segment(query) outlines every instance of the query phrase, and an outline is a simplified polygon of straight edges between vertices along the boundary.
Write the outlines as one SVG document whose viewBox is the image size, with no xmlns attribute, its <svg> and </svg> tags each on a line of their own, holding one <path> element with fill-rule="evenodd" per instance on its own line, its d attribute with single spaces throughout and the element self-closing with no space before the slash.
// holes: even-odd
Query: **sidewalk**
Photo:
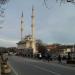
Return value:
<svg viewBox="0 0 75 75">
<path fill-rule="evenodd" d="M 0 75 L 1 75 L 1 62 L 0 64 Z"/>
<path fill-rule="evenodd" d="M 0 58 L 0 75 L 1 75 L 1 56 Z"/>
<path fill-rule="evenodd" d="M 16 75 L 13 71 L 11 68 L 11 73 L 1 74 L 1 56 L 0 59 L 0 75 Z M 9 63 L 8 63 L 10 67 L 11 67 Z M 7 70 L 6 69 L 6 71 L 7 71 Z"/>
<path fill-rule="evenodd" d="M 14 73 L 16 72 L 13 71 L 13 68 L 10 74 L 1 74 L 1 68 L 0 69 L 0 75 L 18 75 Z M 1 64 L 0 66 L 1 67 Z"/>
<path fill-rule="evenodd" d="M 57 60 L 53 61 L 55 60 L 51 61 L 48 62 L 50 63 L 54 63 L 62 65 L 71 67 L 75 67 L 75 64 L 67 64 L 66 61 L 62 61 L 60 64 Z"/>
<path fill-rule="evenodd" d="M 46 60 L 45 60 L 33 59 L 34 60 L 44 62 L 49 63 L 53 63 L 65 66 L 74 67 L 75 67 L 75 64 L 67 64 L 66 61 L 61 61 L 61 63 L 58 62 L 58 60 L 49 61 L 49 62 Z"/>
<path fill-rule="evenodd" d="M 16 75 L 13 71 L 9 74 L 0 74 L 3 75 Z"/>
</svg>

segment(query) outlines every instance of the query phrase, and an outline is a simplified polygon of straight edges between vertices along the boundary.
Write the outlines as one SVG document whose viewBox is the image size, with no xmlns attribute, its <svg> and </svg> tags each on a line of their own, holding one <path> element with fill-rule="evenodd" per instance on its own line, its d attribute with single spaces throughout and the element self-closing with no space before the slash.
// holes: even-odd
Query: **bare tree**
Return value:
<svg viewBox="0 0 75 75">
<path fill-rule="evenodd" d="M 75 4 L 75 0 L 56 0 L 57 2 L 60 1 L 60 3 L 71 3 Z"/>
<path fill-rule="evenodd" d="M 55 0 L 56 2 L 60 2 L 60 6 L 62 3 L 68 3 L 75 4 L 75 0 Z M 45 7 L 49 9 L 47 2 L 48 4 L 50 0 L 44 0 L 44 3 Z"/>
<path fill-rule="evenodd" d="M 43 54 L 47 52 L 47 48 L 45 42 L 44 44 L 42 40 L 36 40 L 36 44 L 38 52 L 39 53 Z"/>
<path fill-rule="evenodd" d="M 0 23 L 1 25 L 4 21 L 3 19 L 5 16 L 5 9 L 4 5 L 6 5 L 7 4 L 9 0 L 0 0 Z M 2 28 L 1 26 L 0 30 Z"/>
<path fill-rule="evenodd" d="M 4 17 L 4 10 L 6 10 L 2 7 L 10 0 L 0 0 L 0 17 Z"/>
<path fill-rule="evenodd" d="M 4 5 L 10 0 L 0 0 L 0 5 Z"/>
</svg>

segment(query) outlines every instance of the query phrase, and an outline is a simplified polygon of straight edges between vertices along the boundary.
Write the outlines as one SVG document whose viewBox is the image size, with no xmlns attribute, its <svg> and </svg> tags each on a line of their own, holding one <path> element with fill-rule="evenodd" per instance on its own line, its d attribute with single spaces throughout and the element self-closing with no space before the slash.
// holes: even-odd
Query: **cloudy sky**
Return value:
<svg viewBox="0 0 75 75">
<path fill-rule="evenodd" d="M 15 46 L 16 46 L 16 44 L 20 39 L 20 17 L 22 13 L 23 10 L 24 18 L 24 29 L 23 36 L 28 35 L 26 34 L 31 34 L 31 19 L 32 9 L 32 5 L 34 5 L 36 14 L 36 38 L 41 39 L 43 42 L 48 43 L 53 43 L 70 44 L 74 44 L 75 42 L 75 5 L 68 3 L 63 4 L 62 2 L 61 7 L 59 1 L 57 4 L 56 0 L 48 0 L 47 4 L 49 8 L 49 9 L 46 8 L 44 4 L 43 0 L 10 0 L 10 2 L 6 5 L 3 7 L 6 9 L 5 12 L 5 17 L 3 18 L 4 22 L 0 24 L 0 26 L 4 27 L 1 29 L 0 30 L 0 46 L 8 47 Z M 0 19 L 2 19 L 1 17 Z"/>
</svg>

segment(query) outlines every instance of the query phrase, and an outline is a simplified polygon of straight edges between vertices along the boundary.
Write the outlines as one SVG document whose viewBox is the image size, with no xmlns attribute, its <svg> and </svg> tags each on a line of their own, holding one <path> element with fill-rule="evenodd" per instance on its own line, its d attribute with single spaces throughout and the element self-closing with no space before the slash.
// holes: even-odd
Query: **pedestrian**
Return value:
<svg viewBox="0 0 75 75">
<path fill-rule="evenodd" d="M 68 53 L 68 59 L 66 60 L 71 60 L 71 55 L 72 54 Z"/>
<path fill-rule="evenodd" d="M 61 58 L 62 60 L 60 53 L 58 56 L 58 62 L 61 63 Z"/>
</svg>

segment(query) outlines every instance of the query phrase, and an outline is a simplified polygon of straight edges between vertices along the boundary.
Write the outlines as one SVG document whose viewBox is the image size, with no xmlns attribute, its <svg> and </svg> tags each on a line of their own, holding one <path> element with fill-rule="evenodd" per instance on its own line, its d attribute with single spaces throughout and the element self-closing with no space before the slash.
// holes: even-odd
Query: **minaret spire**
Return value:
<svg viewBox="0 0 75 75">
<path fill-rule="evenodd" d="M 22 42 L 23 34 L 23 26 L 24 22 L 23 17 L 23 12 L 22 10 L 21 21 L 21 40 Z"/>
<path fill-rule="evenodd" d="M 31 15 L 32 21 L 32 26 L 31 24 L 32 32 L 32 44 L 33 52 L 33 56 L 36 52 L 36 47 L 35 34 L 35 11 L 33 5 L 32 8 L 32 17 Z"/>
</svg>

